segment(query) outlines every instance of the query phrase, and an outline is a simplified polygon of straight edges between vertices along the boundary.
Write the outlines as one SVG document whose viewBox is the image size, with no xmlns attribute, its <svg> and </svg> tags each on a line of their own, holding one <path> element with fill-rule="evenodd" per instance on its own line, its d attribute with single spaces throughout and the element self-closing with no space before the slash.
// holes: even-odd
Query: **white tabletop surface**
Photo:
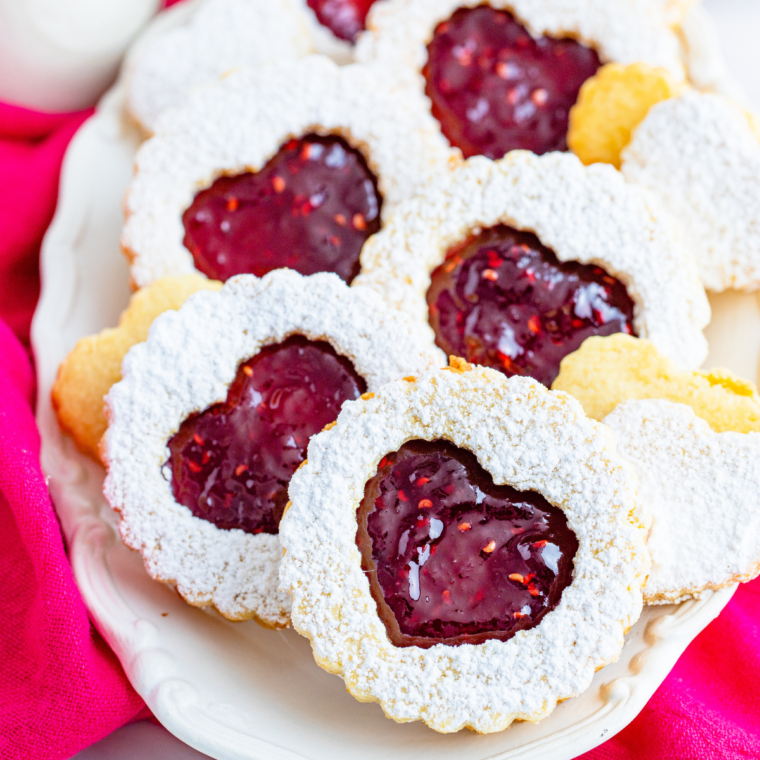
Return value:
<svg viewBox="0 0 760 760">
<path fill-rule="evenodd" d="M 717 26 L 729 68 L 754 103 L 760 105 L 760 46 L 756 43 L 760 32 L 760 0 L 704 0 L 704 5 L 712 14 Z M 71 760 L 201 760 L 207 757 L 185 745 L 161 727 L 148 721 L 139 721 L 116 731 L 101 741 L 74 756 Z"/>
</svg>

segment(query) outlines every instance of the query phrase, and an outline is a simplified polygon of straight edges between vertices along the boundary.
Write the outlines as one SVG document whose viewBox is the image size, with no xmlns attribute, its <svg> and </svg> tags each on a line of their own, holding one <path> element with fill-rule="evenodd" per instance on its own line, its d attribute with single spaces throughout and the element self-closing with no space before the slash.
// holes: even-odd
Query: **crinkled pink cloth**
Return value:
<svg viewBox="0 0 760 760">
<path fill-rule="evenodd" d="M 53 212 L 59 168 L 65 145 L 86 114 L 50 117 L 0 105 L 0 368 L 0 759 L 5 760 L 63 760 L 139 715 L 144 705 L 126 681 L 120 666 L 90 622 L 75 583 L 39 463 L 39 439 L 32 412 L 34 381 L 29 358 L 23 346 L 38 293 L 37 260 L 40 240 Z M 692 644 L 640 716 L 628 728 L 602 746 L 584 756 L 584 760 L 735 760 L 760 756 L 760 580 L 741 587 L 724 613 Z M 715 529 L 720 529 L 722 515 L 715 515 Z"/>
<path fill-rule="evenodd" d="M 40 240 L 54 210 L 60 164 L 65 147 L 86 114 L 51 117 L 0 104 L 0 316 L 0 461 L 0 757 L 4 760 L 42 760 L 66 758 L 138 716 L 145 707 L 127 681 L 117 660 L 92 625 L 76 586 L 39 461 L 39 436 L 33 416 L 34 377 L 28 353 L 8 325 L 25 341 L 39 288 L 37 264 Z"/>
</svg>

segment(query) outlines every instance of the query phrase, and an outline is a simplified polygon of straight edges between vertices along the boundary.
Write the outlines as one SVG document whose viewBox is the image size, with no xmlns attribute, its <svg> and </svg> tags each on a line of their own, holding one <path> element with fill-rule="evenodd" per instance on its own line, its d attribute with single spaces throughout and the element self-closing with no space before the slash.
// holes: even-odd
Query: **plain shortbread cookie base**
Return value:
<svg viewBox="0 0 760 760">
<path fill-rule="evenodd" d="M 716 292 L 728 289 L 757 290 L 760 286 L 760 143 L 744 111 L 719 95 L 688 91 L 683 96 L 656 104 L 635 131 L 631 142 L 623 152 L 622 172 L 629 181 L 647 188 L 662 206 L 670 211 L 682 224 L 686 245 L 694 252 L 705 287 Z"/>
<path fill-rule="evenodd" d="M 760 491 L 760 433 L 715 432 L 686 405 L 660 400 L 642 400 L 622 403 L 603 420 L 615 436 L 620 454 L 634 466 L 638 474 L 639 496 L 652 512 L 653 522 L 648 543 L 653 567 L 643 593 L 647 604 L 665 604 L 700 598 L 705 592 L 752 579 L 760 573 L 760 511 L 757 504 Z"/>
</svg>

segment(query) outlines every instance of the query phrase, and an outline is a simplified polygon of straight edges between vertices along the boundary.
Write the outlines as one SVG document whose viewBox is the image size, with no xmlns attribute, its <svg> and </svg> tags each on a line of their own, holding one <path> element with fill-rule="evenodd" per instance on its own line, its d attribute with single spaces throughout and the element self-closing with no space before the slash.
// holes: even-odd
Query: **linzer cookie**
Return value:
<svg viewBox="0 0 760 760">
<path fill-rule="evenodd" d="M 381 387 L 384 383 L 440 365 L 443 356 L 419 343 L 405 316 L 386 309 L 375 294 L 351 290 L 332 273 L 305 277 L 291 271 L 276 271 L 261 279 L 250 276 L 235 277 L 219 293 L 198 293 L 178 312 L 167 313 L 156 319 L 147 342 L 132 349 L 123 363 L 124 379 L 112 388 L 106 400 L 109 421 L 102 452 L 108 471 L 104 491 L 111 506 L 120 513 L 120 533 L 128 547 L 140 551 L 152 578 L 173 585 L 186 601 L 197 606 L 213 606 L 232 621 L 254 618 L 266 626 L 281 627 L 289 624 L 289 596 L 279 591 L 277 577 L 281 553 L 277 526 L 286 502 L 289 478 L 304 459 L 308 439 L 337 417 L 342 404 Z"/>
<path fill-rule="evenodd" d="M 385 714 L 399 722 L 421 720 L 440 733 L 468 727 L 484 734 L 505 729 L 514 720 L 540 721 L 559 702 L 587 689 L 595 671 L 619 657 L 625 633 L 639 617 L 649 560 L 645 545 L 648 517 L 637 502 L 634 472 L 616 453 L 610 431 L 587 418 L 572 397 L 550 392 L 532 379 L 514 378 L 453 358 L 452 367 L 396 382 L 343 408 L 336 425 L 311 439 L 307 462 L 290 481 L 290 505 L 282 521 L 282 587 L 292 594 L 293 627 L 310 639 L 317 664 L 343 678 L 350 693 L 359 700 L 380 702 Z"/>
<path fill-rule="evenodd" d="M 432 177 L 446 170 L 451 152 L 431 116 L 408 110 L 403 93 L 390 91 L 370 70 L 356 65 L 340 67 L 325 58 L 315 56 L 258 69 L 232 73 L 217 84 L 200 91 L 163 120 L 160 131 L 140 149 L 136 159 L 136 172 L 126 199 L 122 245 L 131 262 L 131 277 L 139 287 L 163 276 L 199 271 L 214 279 L 225 280 L 240 272 L 262 276 L 275 268 L 288 267 L 307 275 L 322 271 L 334 272 L 349 283 L 359 271 L 359 255 L 364 242 L 380 228 L 396 205 L 419 191 Z"/>
<path fill-rule="evenodd" d="M 166 109 L 180 105 L 194 87 L 214 82 L 224 73 L 242 66 L 253 66 L 279 59 L 296 59 L 314 51 L 305 17 L 296 0 L 204 0 L 186 24 L 156 35 L 142 45 L 126 67 L 127 110 L 147 134 L 154 133 L 160 116 Z"/>
<path fill-rule="evenodd" d="M 612 3 L 605 0 L 584 0 L 569 3 L 564 0 L 489 0 L 391 0 L 374 6 L 367 19 L 368 32 L 360 37 L 356 53 L 357 59 L 396 76 L 416 94 L 419 110 L 431 110 L 449 141 L 467 157 L 477 155 L 499 158 L 514 149 L 528 149 L 538 154 L 567 148 L 568 115 L 582 85 L 606 62 L 630 63 L 642 62 L 669 70 L 678 81 L 684 78 L 677 37 L 670 25 L 663 5 L 645 0 Z"/>
<path fill-rule="evenodd" d="M 622 171 L 627 179 L 648 189 L 663 207 L 669 210 L 682 224 L 686 244 L 694 252 L 705 287 L 716 292 L 727 289 L 756 290 L 760 287 L 760 140 L 747 113 L 721 96 L 687 91 L 681 97 L 664 101 L 654 106 L 634 132 L 631 142 L 622 154 Z"/>
<path fill-rule="evenodd" d="M 557 375 L 561 360 L 593 335 L 631 334 L 646 338 L 683 367 L 697 367 L 706 357 L 707 343 L 701 331 L 709 320 L 709 307 L 694 264 L 682 246 L 668 217 L 651 204 L 643 191 L 627 183 L 611 166 L 584 167 L 574 155 L 557 153 L 540 157 L 521 151 L 494 162 L 482 157 L 471 158 L 397 213 L 384 230 L 366 243 L 361 259 L 363 272 L 355 282 L 379 291 L 388 302 L 417 319 L 445 352 L 509 374 L 529 375 L 549 386 Z"/>
<path fill-rule="evenodd" d="M 665 604 L 703 597 L 707 591 L 754 579 L 760 572 L 760 512 L 756 506 L 760 490 L 760 433 L 717 433 L 688 406 L 661 400 L 642 400 L 623 403 L 603 420 L 615 435 L 619 453 L 637 469 L 639 497 L 652 511 L 653 522 L 648 544 L 653 568 L 643 592 L 647 604 Z"/>
</svg>

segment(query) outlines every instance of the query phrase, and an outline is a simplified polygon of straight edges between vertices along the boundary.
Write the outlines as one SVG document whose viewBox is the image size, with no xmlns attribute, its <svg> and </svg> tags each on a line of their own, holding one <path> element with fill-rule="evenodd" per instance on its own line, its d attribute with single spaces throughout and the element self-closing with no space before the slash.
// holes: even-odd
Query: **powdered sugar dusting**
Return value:
<svg viewBox="0 0 760 760">
<path fill-rule="evenodd" d="M 219 293 L 205 292 L 192 296 L 178 312 L 166 312 L 153 323 L 147 342 L 134 347 L 123 361 L 123 380 L 114 386 L 106 399 L 110 424 L 105 437 L 104 456 L 108 469 L 104 492 L 110 504 L 121 513 L 120 531 L 125 544 L 142 553 L 148 572 L 156 579 L 173 585 L 189 603 L 200 606 L 213 605 L 227 618 L 240 620 L 253 617 L 274 628 L 288 625 L 290 601 L 288 595 L 279 591 L 277 574 L 281 553 L 279 536 L 220 529 L 176 502 L 172 494 L 170 473 L 162 471 L 169 458 L 168 442 L 185 418 L 223 400 L 241 362 L 256 354 L 262 346 L 280 342 L 294 333 L 329 342 L 338 353 L 349 358 L 372 392 L 390 380 L 425 371 L 443 363 L 442 354 L 418 341 L 406 317 L 386 309 L 375 294 L 350 289 L 333 273 L 305 277 L 288 270 L 278 270 L 261 279 L 246 274 L 232 279 Z"/>
<path fill-rule="evenodd" d="M 634 473 L 616 454 L 610 431 L 585 417 L 579 404 L 566 394 L 552 393 L 528 378 L 507 378 L 491 369 L 477 368 L 466 371 L 434 371 L 412 382 L 389 383 L 373 398 L 345 404 L 335 427 L 311 438 L 307 463 L 293 476 L 289 492 L 292 503 L 280 526 L 284 553 L 281 569 L 282 586 L 293 594 L 293 626 L 311 640 L 316 660 L 324 668 L 343 677 L 350 693 L 362 701 L 379 701 L 387 715 L 398 721 L 422 720 L 436 730 L 449 733 L 467 726 L 484 733 L 505 729 L 514 719 L 537 721 L 551 712 L 558 701 L 586 690 L 596 669 L 619 658 L 624 632 L 637 620 L 642 607 L 641 589 L 650 565 L 645 543 L 648 518 L 636 502 Z M 356 543 L 356 513 L 367 481 L 375 472 L 381 458 L 412 439 L 445 439 L 473 452 L 497 483 L 537 491 L 563 510 L 579 542 L 573 581 L 564 591 L 559 606 L 544 617 L 540 625 L 505 642 L 493 640 L 477 645 L 396 648 L 390 643 L 365 577 Z"/>
<path fill-rule="evenodd" d="M 293 0 L 205 0 L 186 25 L 169 30 L 154 38 L 143 50 L 127 71 L 127 109 L 146 132 L 153 133 L 162 111 L 181 104 L 193 87 L 213 82 L 227 71 L 242 66 L 255 66 L 278 59 L 296 59 L 312 52 L 311 36 L 303 12 Z"/>
<path fill-rule="evenodd" d="M 652 569 L 644 593 L 646 604 L 664 604 L 702 597 L 707 590 L 720 588 L 756 577 L 760 572 L 760 512 L 756 506 L 760 490 L 760 433 L 716 433 L 686 405 L 659 400 L 625 401 L 603 420 L 614 432 L 620 454 L 633 464 L 638 474 L 640 499 L 652 510 L 653 524 L 648 544 L 652 559 Z"/>
<path fill-rule="evenodd" d="M 573 0 L 489 0 L 488 5 L 494 8 L 508 10 L 536 36 L 573 37 L 595 48 L 604 62 L 634 63 L 643 62 L 655 67 L 664 67 L 680 80 L 684 78 L 684 69 L 679 57 L 679 45 L 677 37 L 671 28 L 662 0 Z M 480 6 L 483 0 L 389 0 L 374 5 L 370 10 L 367 21 L 368 32 L 360 36 L 356 50 L 357 60 L 379 66 L 386 71 L 392 71 L 402 81 L 413 86 L 419 94 L 424 93 L 424 81 L 421 72 L 427 60 L 427 47 L 438 23 L 446 20 L 459 8 Z"/>
<path fill-rule="evenodd" d="M 518 150 L 495 162 L 483 157 L 469 158 L 417 199 L 405 204 L 381 232 L 366 242 L 361 257 L 362 273 L 353 283 L 375 289 L 393 306 L 406 311 L 433 335 L 427 321 L 426 293 L 431 283 L 430 272 L 443 262 L 447 250 L 483 228 L 503 224 L 536 233 L 542 243 L 554 251 L 559 260 L 598 265 L 623 282 L 634 303 L 634 327 L 639 337 L 650 339 L 660 351 L 684 367 L 697 368 L 707 356 L 707 344 L 702 332 L 711 315 L 694 263 L 682 245 L 668 214 L 661 213 L 642 190 L 629 184 L 612 166 L 598 164 L 585 168 L 573 154 L 553 153 L 540 157 Z"/>
<path fill-rule="evenodd" d="M 382 212 L 384 220 L 398 203 L 412 196 L 434 176 L 445 170 L 454 151 L 448 147 L 433 116 L 407 107 L 404 93 L 390 91 L 377 76 L 359 65 L 340 67 L 322 56 L 311 56 L 300 60 L 235 72 L 214 85 L 198 90 L 182 107 L 166 114 L 152 139 L 146 142 L 137 154 L 135 175 L 126 198 L 122 244 L 131 262 L 131 277 L 139 287 L 165 276 L 175 276 L 195 271 L 191 254 L 183 245 L 182 215 L 199 191 L 210 186 L 219 176 L 260 170 L 287 140 L 310 133 L 338 134 L 363 153 L 384 200 Z"/>
<path fill-rule="evenodd" d="M 627 179 L 648 188 L 659 202 L 681 221 L 687 246 L 694 252 L 705 285 L 709 290 L 721 291 L 729 288 L 752 290 L 760 289 L 760 142 L 752 130 L 745 112 L 720 96 L 689 91 L 679 98 L 665 101 L 653 107 L 623 153 L 622 170 Z"/>
</svg>

